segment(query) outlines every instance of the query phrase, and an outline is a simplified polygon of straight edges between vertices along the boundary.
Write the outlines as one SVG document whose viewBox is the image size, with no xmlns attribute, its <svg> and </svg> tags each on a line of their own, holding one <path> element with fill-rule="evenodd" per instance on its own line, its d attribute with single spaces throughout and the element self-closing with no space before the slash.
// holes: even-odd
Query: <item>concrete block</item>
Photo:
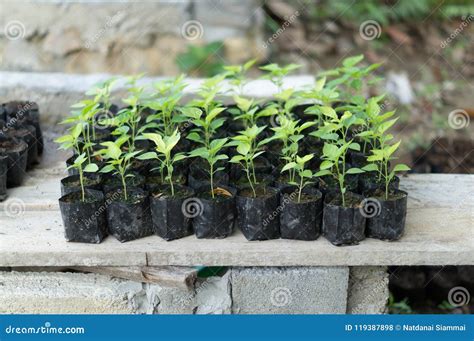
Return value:
<svg viewBox="0 0 474 341">
<path fill-rule="evenodd" d="M 156 303 L 149 300 L 142 284 L 130 281 L 125 281 L 95 274 L 48 272 L 0 272 L 0 313 L 9 314 L 13 313 L 32 314 L 118 314 L 145 313 L 154 309 L 149 307 Z"/>
<path fill-rule="evenodd" d="M 147 285 L 147 291 L 148 301 L 155 303 L 152 305 L 150 304 L 147 306 L 154 309 L 150 310 L 146 313 L 161 314 L 193 314 L 196 308 L 196 299 L 195 292 L 180 288 L 172 287 L 168 287 L 150 284 L 151 285 Z"/>
<path fill-rule="evenodd" d="M 228 271 L 223 277 L 210 277 L 200 281 L 196 285 L 196 291 L 197 307 L 196 314 L 230 314 L 232 305 L 230 278 L 231 271 Z"/>
<path fill-rule="evenodd" d="M 272 267 L 255 268 L 233 268 L 231 274 L 232 295 L 233 305 L 232 309 L 233 313 L 248 314 L 342 314 L 346 312 L 349 271 L 348 267 L 288 267 L 282 268 Z"/>
<path fill-rule="evenodd" d="M 350 267 L 349 287 L 348 296 L 347 313 L 352 314 L 382 314 L 386 312 L 386 305 L 389 295 L 388 285 L 389 277 L 387 270 L 387 267 L 379 266 L 373 266 L 369 267 Z"/>
</svg>

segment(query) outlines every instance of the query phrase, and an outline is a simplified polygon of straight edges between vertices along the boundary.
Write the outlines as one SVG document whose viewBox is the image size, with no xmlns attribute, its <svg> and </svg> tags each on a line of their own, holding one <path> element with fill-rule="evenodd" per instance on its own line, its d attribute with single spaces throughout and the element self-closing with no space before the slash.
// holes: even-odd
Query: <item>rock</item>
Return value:
<svg viewBox="0 0 474 341">
<path fill-rule="evenodd" d="M 196 286 L 196 291 L 197 307 L 196 314 L 230 314 L 232 305 L 230 279 L 230 270 L 223 277 L 211 277 L 207 278 Z"/>
<path fill-rule="evenodd" d="M 224 47 L 226 59 L 230 64 L 240 64 L 252 58 L 253 54 L 253 49 L 246 38 L 238 37 L 234 37 L 232 38 L 228 38 L 224 40 Z"/>
<path fill-rule="evenodd" d="M 2 63 L 1 65 L 3 69 L 12 69 L 22 71 L 37 71 L 41 69 L 40 59 L 38 50 L 36 46 L 30 44 L 24 40 L 13 40 L 7 42 L 4 48 L 2 58 Z"/>
<path fill-rule="evenodd" d="M 389 72 L 387 76 L 386 85 L 386 91 L 397 99 L 399 103 L 404 104 L 410 104 L 415 100 L 414 95 L 412 87 L 410 81 L 406 72 L 401 73 Z"/>
<path fill-rule="evenodd" d="M 51 31 L 47 36 L 43 44 L 43 51 L 60 57 L 65 56 L 71 53 L 79 50 L 85 47 L 80 34 L 79 30 L 75 27 L 70 27 L 59 31 L 57 30 Z"/>
</svg>

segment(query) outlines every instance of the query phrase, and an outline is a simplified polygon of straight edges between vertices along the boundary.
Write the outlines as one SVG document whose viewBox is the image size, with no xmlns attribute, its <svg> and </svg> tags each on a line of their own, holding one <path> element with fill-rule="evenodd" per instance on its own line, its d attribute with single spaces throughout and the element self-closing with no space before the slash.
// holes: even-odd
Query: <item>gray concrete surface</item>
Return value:
<svg viewBox="0 0 474 341">
<path fill-rule="evenodd" d="M 232 293 L 233 306 L 232 311 L 239 314 L 314 314 L 318 313 L 333 314 L 342 314 L 346 312 L 346 305 L 349 271 L 348 267 L 292 267 L 290 268 L 234 268 L 231 273 Z"/>
<path fill-rule="evenodd" d="M 351 267 L 350 269 L 348 295 L 347 309 L 347 313 L 352 314 L 381 314 L 386 312 L 386 305 L 389 294 L 388 284 L 389 280 L 389 275 L 387 271 L 387 267 Z"/>
</svg>

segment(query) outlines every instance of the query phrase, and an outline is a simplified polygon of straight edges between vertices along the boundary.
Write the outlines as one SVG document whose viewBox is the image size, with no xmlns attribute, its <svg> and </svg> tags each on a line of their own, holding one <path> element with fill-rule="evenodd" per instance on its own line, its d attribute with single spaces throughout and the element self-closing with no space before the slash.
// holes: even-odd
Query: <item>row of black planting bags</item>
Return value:
<svg viewBox="0 0 474 341">
<path fill-rule="evenodd" d="M 4 200 L 8 197 L 7 188 L 21 186 L 25 178 L 26 172 L 37 164 L 43 151 L 43 137 L 39 120 L 40 115 L 38 106 L 35 102 L 23 101 L 11 101 L 0 105 L 0 201 Z"/>
</svg>

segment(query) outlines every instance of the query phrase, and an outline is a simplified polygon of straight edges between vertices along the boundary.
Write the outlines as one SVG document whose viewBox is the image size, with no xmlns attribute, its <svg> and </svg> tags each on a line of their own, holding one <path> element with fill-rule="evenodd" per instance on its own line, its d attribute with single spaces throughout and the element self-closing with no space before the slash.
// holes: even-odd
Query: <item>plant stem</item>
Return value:
<svg viewBox="0 0 474 341">
<path fill-rule="evenodd" d="M 210 181 L 211 191 L 211 195 L 213 199 L 215 198 L 214 191 L 213 179 L 214 171 L 214 166 L 212 162 L 210 162 Z"/>
<path fill-rule="evenodd" d="M 83 177 L 82 165 L 80 165 L 79 168 L 79 174 L 81 187 L 82 197 L 82 202 L 86 201 L 85 200 L 85 193 Z"/>
<path fill-rule="evenodd" d="M 301 201 L 301 197 L 303 186 L 303 178 L 304 177 L 300 176 L 300 183 L 299 190 L 298 199 L 298 203 L 302 202 Z"/>
<path fill-rule="evenodd" d="M 174 187 L 173 183 L 172 178 L 173 173 L 170 160 L 168 158 L 167 165 L 169 181 L 171 189 L 171 193 L 173 197 L 174 195 Z"/>
<path fill-rule="evenodd" d="M 254 187 L 252 183 L 252 181 L 250 177 L 250 173 L 248 167 L 246 169 L 246 173 L 249 183 L 250 186 L 252 190 L 254 197 L 256 197 L 256 192 Z"/>
<path fill-rule="evenodd" d="M 121 175 L 122 184 L 124 191 L 124 199 L 127 200 L 128 198 L 127 191 L 127 187 L 125 179 L 125 175 L 124 171 L 123 174 L 121 171 L 120 175 Z"/>
</svg>

